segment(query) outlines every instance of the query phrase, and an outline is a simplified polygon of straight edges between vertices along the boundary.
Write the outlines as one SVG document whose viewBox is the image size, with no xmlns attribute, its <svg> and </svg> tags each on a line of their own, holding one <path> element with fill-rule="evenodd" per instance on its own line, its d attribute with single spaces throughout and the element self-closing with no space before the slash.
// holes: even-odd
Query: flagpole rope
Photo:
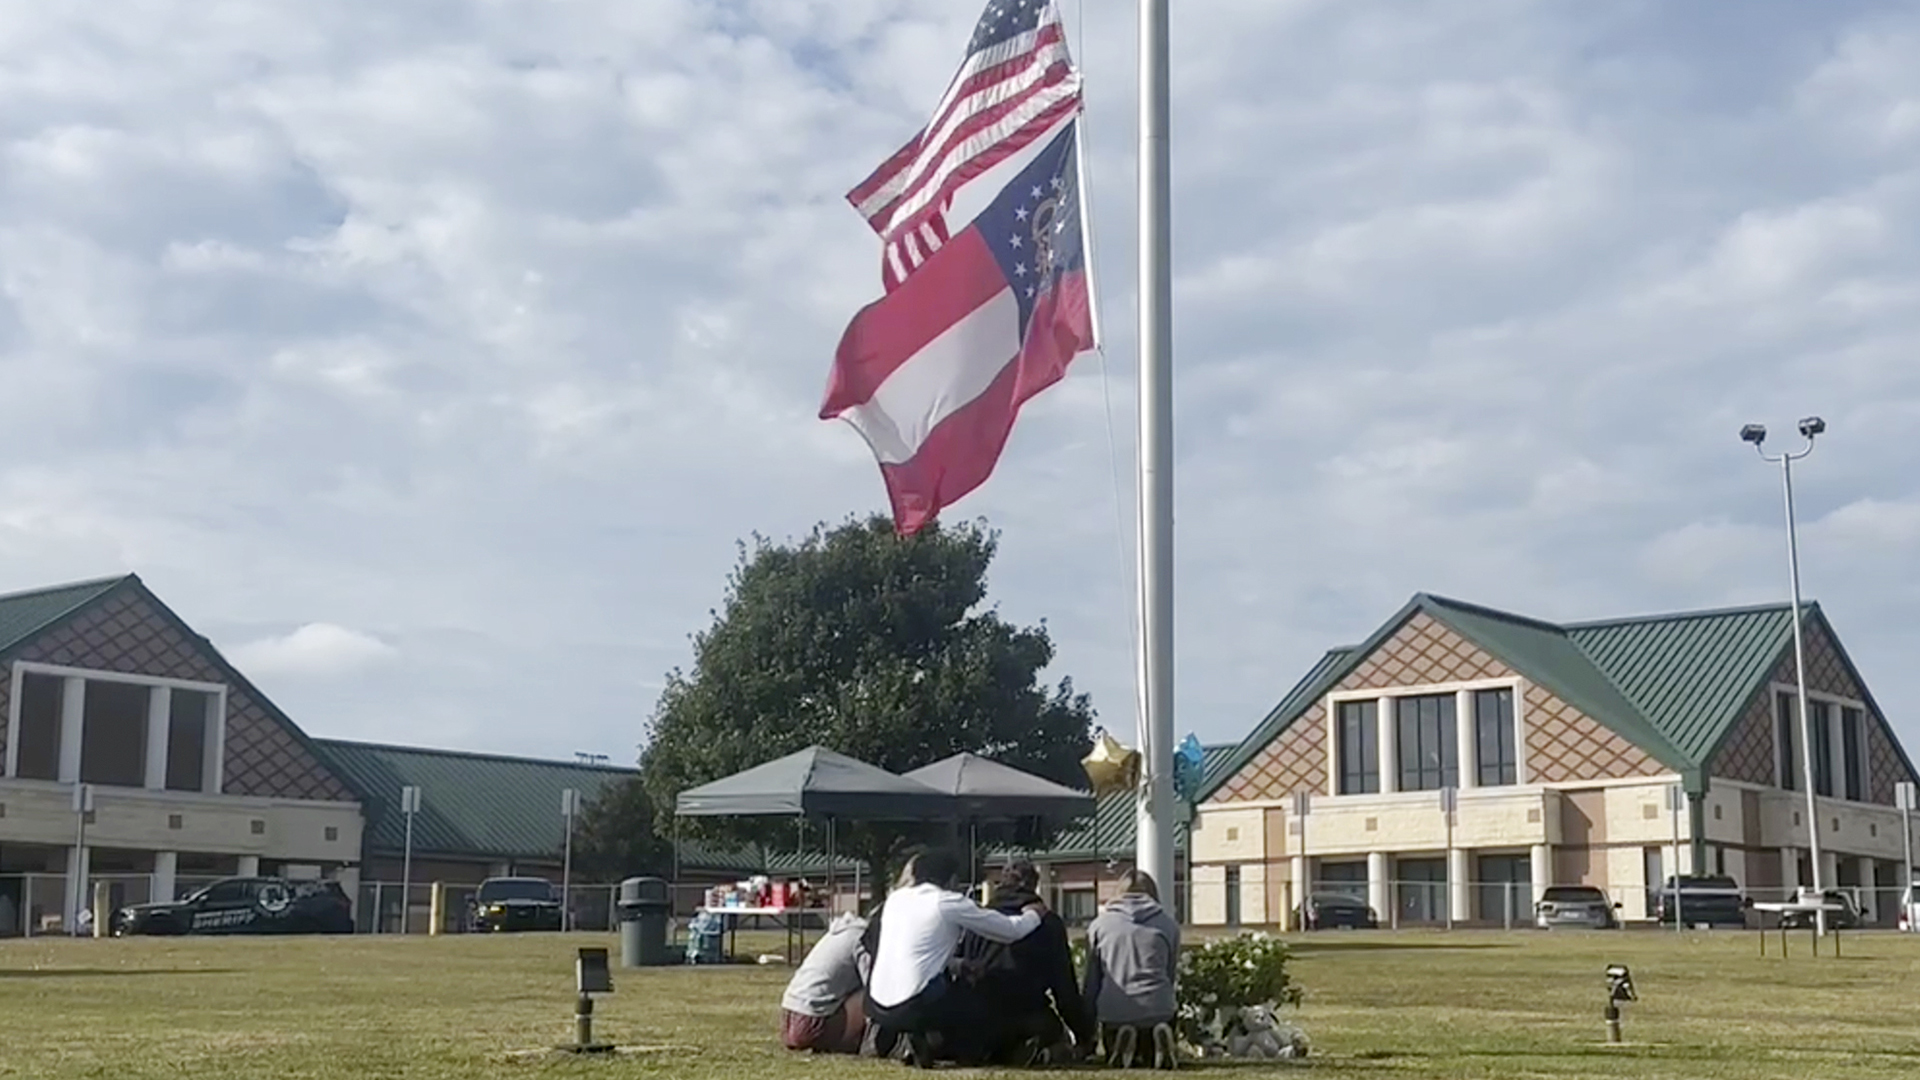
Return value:
<svg viewBox="0 0 1920 1080">
<path fill-rule="evenodd" d="M 1095 353 L 1099 363 L 1107 441 L 1112 503 L 1116 528 L 1114 534 L 1122 582 L 1131 581 L 1125 496 L 1111 390 L 1112 370 L 1106 351 L 1096 298 L 1090 304 L 1089 314 L 1094 327 Z M 1085 0 L 1076 0 L 1076 16 L 1073 28 L 1075 55 L 1082 72 L 1082 105 L 1077 122 L 1080 130 L 1078 152 L 1084 239 L 1091 295 L 1097 298 L 1098 284 L 1095 272 L 1093 197 L 1087 164 L 1090 156 L 1086 119 L 1088 95 L 1086 87 Z M 1134 602 L 1126 605 L 1129 631 L 1129 650 L 1137 670 L 1143 645 L 1139 605 L 1137 596 Z M 1144 687 L 1135 671 L 1136 741 L 1144 733 L 1141 729 L 1145 714 Z"/>
</svg>

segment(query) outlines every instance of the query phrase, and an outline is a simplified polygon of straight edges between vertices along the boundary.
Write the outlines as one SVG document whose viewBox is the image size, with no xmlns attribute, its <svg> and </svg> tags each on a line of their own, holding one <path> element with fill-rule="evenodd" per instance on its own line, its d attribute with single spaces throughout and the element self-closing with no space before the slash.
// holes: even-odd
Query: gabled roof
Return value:
<svg viewBox="0 0 1920 1080">
<path fill-rule="evenodd" d="M 315 743 L 327 762 L 368 796 L 365 844 L 369 852 L 397 855 L 405 845 L 405 815 L 399 810 L 402 786 L 421 787 L 421 809 L 414 817 L 414 854 L 436 854 L 508 859 L 559 858 L 564 842 L 561 792 L 569 787 L 579 791 L 583 802 L 593 800 L 605 787 L 638 773 L 628 768 L 316 738 Z"/>
<path fill-rule="evenodd" d="M 1422 592 L 1358 646 L 1332 650 L 1323 657 L 1234 751 L 1208 772 L 1201 800 L 1209 798 L 1268 744 L 1391 637 L 1411 616 L 1422 612 L 1470 640 L 1524 676 L 1628 740 L 1695 783 L 1791 639 L 1791 607 L 1783 604 L 1659 615 L 1560 625 Z M 1827 624 L 1816 602 L 1802 604 L 1805 624 Z M 1858 682 L 1858 674 L 1828 625 L 1828 638 Z"/>
<path fill-rule="evenodd" d="M 1761 681 L 1767 677 L 1781 653 L 1791 642 L 1792 622 L 1790 605 L 1761 606 L 1574 624 L 1567 626 L 1565 634 L 1649 716 L 1656 717 L 1665 733 L 1691 761 L 1704 763 L 1718 746 Z M 1803 605 L 1803 618 L 1810 624 L 1821 618 L 1817 605 Z"/>
<path fill-rule="evenodd" d="M 125 582 L 138 580 L 134 575 L 124 574 L 0 595 L 0 652 L 12 649 Z"/>
</svg>

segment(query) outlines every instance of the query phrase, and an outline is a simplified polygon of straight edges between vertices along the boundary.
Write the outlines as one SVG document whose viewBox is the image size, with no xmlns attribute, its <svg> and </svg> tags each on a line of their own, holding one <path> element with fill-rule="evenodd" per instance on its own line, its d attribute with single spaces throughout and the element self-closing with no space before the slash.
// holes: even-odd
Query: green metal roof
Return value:
<svg viewBox="0 0 1920 1080">
<path fill-rule="evenodd" d="M 1436 596 L 1425 597 L 1428 613 L 1481 646 L 1563 700 L 1640 747 L 1667 766 L 1679 770 L 1698 765 L 1674 743 L 1657 714 L 1644 713 L 1560 626 Z"/>
<path fill-rule="evenodd" d="M 1693 763 L 1705 763 L 1791 640 L 1792 616 L 1788 605 L 1768 606 L 1569 625 L 1566 634 L 1664 733 Z M 1817 605 L 1806 605 L 1803 616 L 1810 622 L 1818 617 Z"/>
<path fill-rule="evenodd" d="M 1209 765 L 1200 788 L 1199 801 L 1204 802 L 1297 718 L 1382 641 L 1412 611 L 1411 604 L 1362 645 L 1330 649 L 1319 660 L 1243 740 L 1217 759 L 1209 754 Z"/>
<path fill-rule="evenodd" d="M 1202 794 L 1203 802 L 1417 612 L 1425 612 L 1694 782 L 1737 722 L 1744 707 L 1791 640 L 1792 616 L 1787 604 L 1659 615 L 1559 625 L 1425 593 L 1417 595 L 1359 646 L 1329 651 L 1242 743 L 1209 772 Z M 1807 624 L 1826 622 L 1816 602 L 1802 605 Z M 1828 627 L 1835 649 L 1851 670 L 1852 664 Z"/>
<path fill-rule="evenodd" d="M 40 631 L 125 582 L 133 579 L 133 575 L 119 575 L 13 593 L 0 596 L 0 651 L 8 650 L 37 635 Z"/>
<path fill-rule="evenodd" d="M 578 790 L 583 801 L 592 801 L 605 787 L 638 773 L 628 768 L 321 739 L 313 740 L 328 762 L 367 796 L 366 850 L 384 855 L 402 852 L 405 840 L 405 817 L 400 810 L 401 788 L 409 784 L 421 788 L 421 808 L 414 821 L 414 853 L 499 858 L 558 858 L 565 841 L 560 792 L 570 787 Z"/>
</svg>

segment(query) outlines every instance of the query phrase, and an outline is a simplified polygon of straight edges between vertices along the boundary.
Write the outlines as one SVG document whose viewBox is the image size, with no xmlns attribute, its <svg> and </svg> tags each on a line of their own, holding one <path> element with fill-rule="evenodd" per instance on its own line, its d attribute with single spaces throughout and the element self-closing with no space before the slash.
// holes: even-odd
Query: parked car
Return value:
<svg viewBox="0 0 1920 1080">
<path fill-rule="evenodd" d="M 1730 877 L 1720 875 L 1688 876 L 1679 877 L 1679 917 L 1687 926 L 1746 926 L 1748 902 L 1737 883 Z M 1674 922 L 1675 878 L 1668 877 L 1656 896 L 1656 916 L 1660 922 L 1670 923 Z"/>
<path fill-rule="evenodd" d="M 354 928 L 351 902 L 336 881 L 292 880 L 275 877 L 238 877 L 219 880 L 178 901 L 132 905 L 115 911 L 108 931 L 114 936 L 130 935 L 352 933 Z"/>
<path fill-rule="evenodd" d="M 1836 907 L 1841 910 L 1827 910 L 1826 922 L 1829 929 L 1856 929 L 1862 924 L 1860 914 L 1852 899 L 1847 893 L 1836 890 L 1826 890 L 1821 894 L 1830 909 Z M 1781 914 L 1779 926 L 1784 929 L 1810 929 L 1815 923 L 1814 912 L 1793 911 Z M 1813 895 L 1809 889 L 1803 898 Z"/>
<path fill-rule="evenodd" d="M 537 931 L 558 931 L 562 929 L 561 903 L 552 884 L 543 878 L 525 877 L 499 877 L 487 879 L 481 883 L 470 905 L 471 928 L 476 932 Z"/>
<path fill-rule="evenodd" d="M 1612 901 L 1601 889 L 1591 886 L 1552 886 L 1545 889 L 1535 909 L 1535 920 L 1537 928 L 1576 927 L 1603 929 L 1619 929 L 1620 922 L 1616 914 L 1621 905 Z"/>
<path fill-rule="evenodd" d="M 1376 912 L 1363 901 L 1349 895 L 1337 893 L 1314 893 L 1309 896 L 1300 913 L 1300 923 L 1305 929 L 1348 928 L 1371 929 L 1379 926 Z"/>
</svg>

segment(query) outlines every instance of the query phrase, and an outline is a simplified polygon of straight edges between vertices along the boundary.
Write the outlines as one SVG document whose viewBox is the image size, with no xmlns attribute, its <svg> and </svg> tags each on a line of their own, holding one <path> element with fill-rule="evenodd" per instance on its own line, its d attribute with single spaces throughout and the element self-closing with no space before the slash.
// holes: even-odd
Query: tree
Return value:
<svg viewBox="0 0 1920 1080">
<path fill-rule="evenodd" d="M 637 777 L 627 777 L 605 785 L 594 798 L 583 805 L 575 826 L 574 861 L 581 881 L 614 882 L 630 876 L 663 876 L 670 868 L 671 850 L 654 832 L 654 804 Z"/>
<path fill-rule="evenodd" d="M 1049 688 L 1039 677 L 1055 656 L 1046 626 L 1015 627 L 982 602 L 998 536 L 980 525 L 930 526 L 910 538 L 898 538 L 885 515 L 817 528 L 800 543 L 774 544 L 761 537 L 742 547 L 722 605 L 708 628 L 694 637 L 694 670 L 670 672 L 650 726 L 641 772 L 658 814 L 669 815 L 678 792 L 816 744 L 900 773 L 968 750 L 1067 784 L 1085 786 L 1078 760 L 1087 752 L 1094 713 L 1085 694 L 1076 694 L 1068 678 Z M 841 829 L 843 851 L 868 862 L 882 882 L 903 850 L 926 833 L 891 822 Z M 792 842 L 792 823 L 687 822 L 686 831 L 738 841 Z"/>
</svg>

